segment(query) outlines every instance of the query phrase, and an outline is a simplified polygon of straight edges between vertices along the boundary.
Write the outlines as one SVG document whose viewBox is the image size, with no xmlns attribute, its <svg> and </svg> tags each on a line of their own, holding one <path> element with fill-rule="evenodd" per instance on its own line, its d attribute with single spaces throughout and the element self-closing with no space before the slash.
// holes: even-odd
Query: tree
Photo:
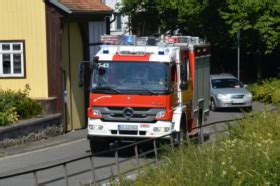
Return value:
<svg viewBox="0 0 280 186">
<path fill-rule="evenodd" d="M 280 5 L 279 1 L 259 0 L 227 0 L 227 4 L 225 8 L 221 10 L 221 16 L 231 28 L 230 28 L 229 32 L 233 38 L 237 31 L 240 30 L 243 32 L 245 45 L 247 49 L 258 54 L 266 54 L 271 53 L 279 48 L 280 40 Z"/>
<path fill-rule="evenodd" d="M 232 42 L 227 31 L 227 26 L 220 15 L 219 8 L 225 6 L 225 1 L 217 0 L 155 0 L 151 1 L 145 0 L 124 0 L 122 5 L 121 12 L 130 16 L 131 16 L 131 24 L 133 33 L 139 35 L 145 35 L 147 33 L 151 34 L 159 30 L 161 34 L 174 34 L 178 30 L 181 34 L 186 35 L 198 36 L 208 40 L 213 47 L 212 53 L 221 55 L 213 55 L 213 61 L 219 65 L 213 65 L 213 67 L 221 67 L 218 71 L 223 71 L 222 63 L 227 55 L 228 45 L 232 43 Z M 149 29 L 144 25 L 150 25 L 154 27 L 151 32 L 143 29 Z M 147 11 L 151 11 L 153 14 L 148 16 Z"/>
<path fill-rule="evenodd" d="M 156 0 L 148 0 L 150 1 L 144 0 L 123 0 L 122 4 L 119 10 L 120 13 L 124 14 L 129 16 L 130 21 L 129 26 L 131 29 L 132 33 L 136 34 L 137 35 L 150 35 L 155 33 L 158 32 L 159 25 L 160 23 L 159 18 L 159 14 L 156 7 Z"/>
<path fill-rule="evenodd" d="M 250 69 L 252 66 L 251 60 L 257 66 L 260 73 L 262 63 L 268 55 L 274 56 L 280 53 L 280 0 L 175 0 L 124 0 L 123 5 L 122 12 L 131 16 L 131 22 L 133 33 L 140 35 L 144 35 L 151 34 L 155 32 L 174 34 L 178 30 L 184 35 L 198 36 L 205 39 L 211 43 L 212 49 L 212 58 L 211 63 L 212 72 L 232 72 L 236 71 L 236 35 L 237 31 L 241 30 L 241 44 L 242 49 L 241 58 L 246 58 L 247 63 L 242 63 L 245 69 Z"/>
<path fill-rule="evenodd" d="M 241 39 L 241 44 L 243 48 L 247 55 L 250 55 L 252 60 L 256 67 L 257 73 L 257 77 L 263 76 L 262 71 L 266 55 L 279 52 L 280 42 L 280 5 L 279 1 L 261 0 L 228 0 L 225 8 L 221 9 L 221 16 L 230 27 L 229 32 L 231 37 L 235 37 L 236 32 L 240 30 L 242 34 Z"/>
</svg>

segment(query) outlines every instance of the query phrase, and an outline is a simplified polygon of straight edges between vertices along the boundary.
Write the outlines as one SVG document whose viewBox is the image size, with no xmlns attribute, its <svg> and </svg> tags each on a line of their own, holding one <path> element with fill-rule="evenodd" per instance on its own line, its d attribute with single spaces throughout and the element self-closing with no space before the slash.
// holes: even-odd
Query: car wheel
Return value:
<svg viewBox="0 0 280 186">
<path fill-rule="evenodd" d="M 250 112 L 252 111 L 252 106 L 248 106 L 250 107 L 247 107 L 247 111 Z"/>
<path fill-rule="evenodd" d="M 216 111 L 217 109 L 214 99 L 211 99 L 210 106 L 210 110 L 212 111 Z"/>
</svg>

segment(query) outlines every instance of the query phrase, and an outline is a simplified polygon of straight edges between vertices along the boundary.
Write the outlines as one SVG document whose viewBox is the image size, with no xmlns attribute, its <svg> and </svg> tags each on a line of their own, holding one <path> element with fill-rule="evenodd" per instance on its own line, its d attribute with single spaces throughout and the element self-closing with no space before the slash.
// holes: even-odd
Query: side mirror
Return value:
<svg viewBox="0 0 280 186">
<path fill-rule="evenodd" d="M 187 67 L 185 63 L 183 63 L 182 65 L 181 63 L 180 70 L 181 81 L 180 88 L 182 90 L 187 90 L 188 88 L 187 78 L 188 74 L 187 71 Z"/>
<path fill-rule="evenodd" d="M 95 63 L 95 64 L 99 62 L 99 57 L 97 56 L 96 55 L 93 59 L 93 63 Z"/>
<path fill-rule="evenodd" d="M 84 89 L 84 90 L 88 89 L 90 78 L 92 67 L 92 63 L 91 63 L 88 61 L 84 61 L 80 63 L 79 68 L 79 81 L 78 85 L 80 89 Z"/>
<path fill-rule="evenodd" d="M 79 88 L 84 89 L 84 81 L 85 67 L 85 62 L 81 62 L 83 63 L 80 63 L 79 68 L 79 86 L 78 84 Z"/>
<path fill-rule="evenodd" d="M 97 69 L 98 67 L 99 58 L 100 57 L 96 56 L 94 57 L 92 62 L 90 62 L 90 68 L 93 69 Z"/>
<path fill-rule="evenodd" d="M 95 56 L 92 62 L 88 61 L 84 61 L 80 63 L 79 68 L 79 85 L 78 83 L 79 88 L 83 89 L 84 90 L 89 90 L 90 85 L 90 81 L 92 72 L 92 69 L 97 69 L 98 67 L 99 57 L 97 56 Z"/>
<path fill-rule="evenodd" d="M 187 90 L 188 88 L 188 83 L 186 82 L 182 82 L 180 85 L 180 89 L 183 90 Z"/>
<path fill-rule="evenodd" d="M 105 74 L 106 73 L 106 69 L 102 67 L 99 67 L 98 70 L 99 75 L 101 76 Z"/>
<path fill-rule="evenodd" d="M 186 68 L 185 64 L 181 64 L 180 67 L 180 75 L 182 80 L 186 80 L 184 79 L 186 76 Z"/>
</svg>

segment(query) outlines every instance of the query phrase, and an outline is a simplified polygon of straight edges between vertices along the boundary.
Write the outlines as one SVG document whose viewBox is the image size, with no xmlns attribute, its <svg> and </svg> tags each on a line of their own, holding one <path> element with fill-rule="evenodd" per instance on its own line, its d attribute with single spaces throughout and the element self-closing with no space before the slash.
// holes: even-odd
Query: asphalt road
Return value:
<svg viewBox="0 0 280 186">
<path fill-rule="evenodd" d="M 56 139 L 51 139 L 49 140 L 58 144 L 48 146 L 49 141 L 41 141 L 30 145 L 30 144 L 23 147 L 17 147 L 27 150 L 27 152 L 21 151 L 17 154 L 12 155 L 0 158 L 0 175 L 5 173 L 12 172 L 40 167 L 43 165 L 48 165 L 60 160 L 69 159 L 83 155 L 89 154 L 89 145 L 86 138 L 81 138 L 82 135 L 86 136 L 86 131 L 78 131 L 80 136 L 76 138 L 74 136 L 72 141 L 68 142 L 63 142 L 63 137 Z M 86 159 L 67 165 L 67 173 L 74 176 L 69 177 L 69 185 L 79 185 L 89 183 L 92 178 L 92 174 L 88 171 L 91 167 L 90 160 Z M 39 183 L 42 185 L 65 185 L 65 181 L 63 180 L 64 174 L 64 170 L 62 166 L 49 170 L 38 172 Z M 243 117 L 243 113 L 236 109 L 232 109 L 228 110 L 222 110 L 218 112 L 211 112 L 205 124 L 225 120 Z M 17 185 L 26 186 L 33 185 L 33 174 L 3 180 L 0 180 L 0 186 L 19 186 Z M 112 155 L 94 157 L 93 161 L 95 166 L 98 166 L 115 162 L 115 157 Z M 210 134 L 225 129 L 226 125 L 224 123 L 220 123 L 213 126 L 210 126 L 204 129 L 204 134 Z M 97 175 L 99 179 L 107 176 L 114 172 L 116 173 L 117 167 L 112 165 L 111 167 L 98 170 Z M 258 103 L 254 103 L 253 108 L 253 112 L 257 112 L 271 109 L 271 107 Z M 119 167 L 123 170 L 136 165 L 135 159 L 124 164 Z M 134 154 L 134 150 L 128 150 L 121 155 L 120 160 L 122 160 Z M 13 152 L 17 152 L 17 148 L 13 148 Z M 77 172 L 83 172 L 85 173 L 76 175 Z M 34 146 L 38 146 L 38 149 L 34 150 Z M 214 136 L 210 135 L 210 140 Z M 50 180 L 54 180 L 54 182 L 50 182 Z M 61 144 L 57 143 L 61 142 Z"/>
</svg>

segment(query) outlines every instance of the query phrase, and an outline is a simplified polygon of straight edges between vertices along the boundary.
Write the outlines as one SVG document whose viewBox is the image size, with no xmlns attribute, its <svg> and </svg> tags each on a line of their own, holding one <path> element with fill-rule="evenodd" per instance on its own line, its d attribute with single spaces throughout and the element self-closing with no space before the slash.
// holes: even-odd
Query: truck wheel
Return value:
<svg viewBox="0 0 280 186">
<path fill-rule="evenodd" d="M 187 130 L 186 132 L 186 121 L 187 120 L 183 119 L 181 121 L 180 127 L 180 131 L 175 133 L 174 138 L 174 144 L 177 146 L 181 145 L 186 138 L 187 135 L 186 134 Z"/>
<path fill-rule="evenodd" d="M 105 150 L 106 150 L 105 145 L 101 142 L 93 140 L 89 140 L 91 153 L 94 153 L 101 152 Z"/>
<path fill-rule="evenodd" d="M 211 99 L 210 106 L 210 110 L 213 111 L 213 112 L 217 110 L 217 109 L 214 99 Z"/>
</svg>

